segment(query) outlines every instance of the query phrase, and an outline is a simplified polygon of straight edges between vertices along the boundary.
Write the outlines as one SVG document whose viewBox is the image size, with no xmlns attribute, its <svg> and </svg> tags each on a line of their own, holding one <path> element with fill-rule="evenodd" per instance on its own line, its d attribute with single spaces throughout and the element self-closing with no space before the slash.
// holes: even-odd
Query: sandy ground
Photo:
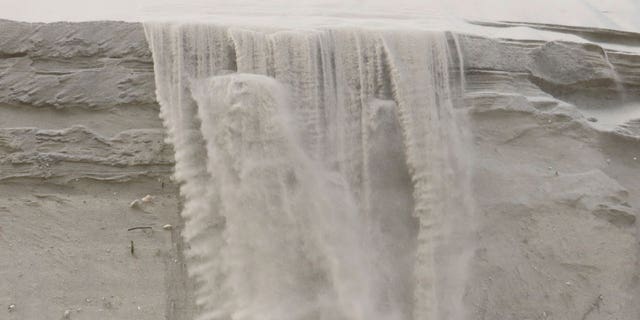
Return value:
<svg viewBox="0 0 640 320">
<path fill-rule="evenodd" d="M 59 319 L 69 312 L 72 319 L 162 319 L 166 316 L 172 319 L 189 319 L 185 311 L 185 297 L 184 264 L 179 252 L 179 231 L 178 204 L 175 187 L 169 183 L 151 179 L 122 183 L 100 182 L 83 180 L 67 184 L 57 184 L 39 180 L 24 179 L 0 183 L 1 256 L 6 257 L 0 263 L 0 292 L 7 293 L 2 295 L 3 319 Z M 131 199 L 142 198 L 147 194 L 153 195 L 153 200 L 140 209 L 130 208 Z M 165 224 L 173 225 L 175 229 L 163 230 Z M 127 231 L 136 227 L 150 228 Z"/>
</svg>

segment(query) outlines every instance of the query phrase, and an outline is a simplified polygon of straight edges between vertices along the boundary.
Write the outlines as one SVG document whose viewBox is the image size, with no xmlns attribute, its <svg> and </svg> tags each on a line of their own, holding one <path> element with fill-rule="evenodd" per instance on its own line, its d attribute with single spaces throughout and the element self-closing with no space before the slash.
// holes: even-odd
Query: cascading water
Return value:
<svg viewBox="0 0 640 320">
<path fill-rule="evenodd" d="M 353 320 L 464 319 L 463 297 L 466 261 L 471 250 L 468 239 L 472 226 L 466 123 L 464 111 L 453 106 L 460 101 L 456 77 L 450 77 L 456 58 L 449 53 L 455 38 L 443 32 L 398 30 L 388 31 L 345 28 L 277 29 L 174 23 L 146 23 L 145 28 L 154 57 L 158 101 L 169 139 L 176 151 L 175 177 L 186 200 L 182 214 L 186 221 L 184 237 L 188 245 L 189 271 L 199 284 L 200 319 L 284 319 Z"/>
</svg>

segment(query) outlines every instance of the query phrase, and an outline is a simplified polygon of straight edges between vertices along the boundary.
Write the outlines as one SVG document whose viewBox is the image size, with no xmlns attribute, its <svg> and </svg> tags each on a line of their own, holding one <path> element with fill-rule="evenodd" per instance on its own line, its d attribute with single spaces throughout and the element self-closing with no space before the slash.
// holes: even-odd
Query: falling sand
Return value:
<svg viewBox="0 0 640 320">
<path fill-rule="evenodd" d="M 201 309 L 200 319 L 320 319 L 324 320 L 419 319 L 463 319 L 466 313 L 462 303 L 467 263 L 473 248 L 470 240 L 474 225 L 470 187 L 468 121 L 461 106 L 463 86 L 457 40 L 452 33 L 410 30 L 377 30 L 362 28 L 261 28 L 206 24 L 148 23 L 144 25 L 153 54 L 158 98 L 162 118 L 176 152 L 175 177 L 186 200 L 183 211 L 189 270 L 198 283 L 197 302 Z"/>
</svg>

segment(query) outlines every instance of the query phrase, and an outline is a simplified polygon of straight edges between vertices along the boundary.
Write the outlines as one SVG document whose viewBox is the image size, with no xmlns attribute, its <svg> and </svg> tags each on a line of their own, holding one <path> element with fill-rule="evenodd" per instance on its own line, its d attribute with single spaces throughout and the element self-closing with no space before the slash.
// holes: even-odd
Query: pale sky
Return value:
<svg viewBox="0 0 640 320">
<path fill-rule="evenodd" d="M 504 20 L 561 24 L 620 29 L 640 32 L 640 0 L 0 0 L 0 18 L 33 22 L 107 20 L 141 21 L 157 16 L 197 15 L 202 16 L 203 12 L 216 13 L 220 11 L 238 13 L 248 11 L 287 13 L 294 7 L 314 8 L 313 10 L 325 10 L 353 12 L 393 12 L 404 9 L 414 13 L 437 16 L 445 15 L 489 21 Z"/>
<path fill-rule="evenodd" d="M 95 20 L 112 19 L 133 21 L 138 20 L 139 12 L 138 0 L 0 0 L 0 18 L 6 19 L 36 22 L 67 21 Z"/>
</svg>

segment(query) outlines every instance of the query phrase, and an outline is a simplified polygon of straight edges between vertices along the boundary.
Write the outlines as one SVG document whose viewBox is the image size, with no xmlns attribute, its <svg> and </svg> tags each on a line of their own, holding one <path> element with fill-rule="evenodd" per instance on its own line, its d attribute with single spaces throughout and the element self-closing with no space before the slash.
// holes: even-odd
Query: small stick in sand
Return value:
<svg viewBox="0 0 640 320">
<path fill-rule="evenodd" d="M 130 242 L 130 252 L 132 256 L 135 256 L 135 251 L 134 242 L 132 239 Z"/>
<path fill-rule="evenodd" d="M 148 226 L 136 226 L 138 227 L 133 227 L 126 230 L 129 231 L 130 231 L 142 229 L 142 230 L 147 229 L 152 229 L 152 227 Z"/>
</svg>

